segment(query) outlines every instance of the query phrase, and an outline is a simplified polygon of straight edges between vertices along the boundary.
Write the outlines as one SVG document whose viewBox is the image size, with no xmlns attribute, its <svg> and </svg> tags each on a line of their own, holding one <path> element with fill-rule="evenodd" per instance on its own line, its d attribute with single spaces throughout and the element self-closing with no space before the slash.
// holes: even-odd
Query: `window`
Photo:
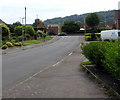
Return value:
<svg viewBox="0 0 120 100">
<path fill-rule="evenodd" d="M 120 32 L 118 32 L 118 36 L 120 37 Z"/>
</svg>

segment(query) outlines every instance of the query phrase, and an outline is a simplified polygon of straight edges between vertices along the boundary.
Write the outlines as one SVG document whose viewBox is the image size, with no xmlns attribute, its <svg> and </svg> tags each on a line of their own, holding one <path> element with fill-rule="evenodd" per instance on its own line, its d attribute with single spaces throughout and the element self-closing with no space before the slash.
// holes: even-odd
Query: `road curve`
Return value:
<svg viewBox="0 0 120 100">
<path fill-rule="evenodd" d="M 2 56 L 2 84 L 3 90 L 8 88 L 14 84 L 15 84 L 23 80 L 33 74 L 47 67 L 51 66 L 59 61 L 64 57 L 74 50 L 75 48 L 79 46 L 80 42 L 83 41 L 83 37 L 77 36 L 65 36 L 67 37 L 63 37 L 59 40 L 55 42 L 48 45 L 46 45 L 30 49 L 19 52 L 8 54 Z"/>
</svg>

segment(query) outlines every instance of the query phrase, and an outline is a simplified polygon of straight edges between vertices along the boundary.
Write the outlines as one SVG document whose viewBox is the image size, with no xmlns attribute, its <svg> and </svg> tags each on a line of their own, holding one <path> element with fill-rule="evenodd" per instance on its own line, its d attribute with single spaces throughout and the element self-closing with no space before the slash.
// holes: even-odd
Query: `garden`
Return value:
<svg viewBox="0 0 120 100">
<path fill-rule="evenodd" d="M 0 42 L 0 46 L 2 49 L 6 49 L 10 47 L 23 46 L 21 45 L 27 46 L 25 45 L 36 44 L 42 43 L 44 42 L 52 39 L 52 37 L 47 36 L 47 33 L 45 33 L 45 29 L 44 27 L 38 28 L 36 30 L 36 26 L 35 28 L 29 25 L 23 26 L 25 25 L 19 25 L 13 28 L 9 27 L 8 26 L 4 24 L 0 24 L 0 26 L 2 29 L 2 40 Z"/>
</svg>

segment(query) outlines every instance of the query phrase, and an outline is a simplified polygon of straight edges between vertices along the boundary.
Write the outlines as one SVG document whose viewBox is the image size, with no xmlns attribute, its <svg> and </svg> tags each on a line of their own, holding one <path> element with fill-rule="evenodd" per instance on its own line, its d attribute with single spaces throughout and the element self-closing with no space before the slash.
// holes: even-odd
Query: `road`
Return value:
<svg viewBox="0 0 120 100">
<path fill-rule="evenodd" d="M 21 81 L 39 71 L 56 63 L 59 61 L 71 52 L 77 47 L 79 46 L 81 40 L 82 42 L 83 38 L 84 37 L 76 36 L 66 36 L 68 37 L 63 37 L 57 41 L 48 45 L 46 45 L 30 49 L 19 52 L 8 54 L 2 56 L 2 66 L 3 64 L 2 71 L 2 80 L 3 90 L 8 88 L 14 84 L 15 84 Z"/>
</svg>

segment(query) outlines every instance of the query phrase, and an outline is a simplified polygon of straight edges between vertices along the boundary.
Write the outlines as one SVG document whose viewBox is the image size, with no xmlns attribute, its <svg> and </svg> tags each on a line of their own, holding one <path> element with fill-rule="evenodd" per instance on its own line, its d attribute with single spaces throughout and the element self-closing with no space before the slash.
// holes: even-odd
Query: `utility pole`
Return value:
<svg viewBox="0 0 120 100">
<path fill-rule="evenodd" d="M 84 34 L 86 34 L 86 18 L 84 16 Z"/>
<path fill-rule="evenodd" d="M 25 8 L 25 27 L 26 25 L 26 6 Z"/>
<path fill-rule="evenodd" d="M 22 44 L 24 50 L 24 32 L 25 32 L 23 28 L 24 28 L 24 21 L 25 17 L 23 17 L 22 20 L 22 26 L 23 24 L 22 29 L 22 37 L 23 35 L 22 40 Z"/>
<path fill-rule="evenodd" d="M 106 10 L 105 13 L 105 19 L 104 24 L 105 22 L 105 29 L 106 27 Z M 104 8 L 104 10 L 105 10 L 105 9 Z"/>
</svg>

